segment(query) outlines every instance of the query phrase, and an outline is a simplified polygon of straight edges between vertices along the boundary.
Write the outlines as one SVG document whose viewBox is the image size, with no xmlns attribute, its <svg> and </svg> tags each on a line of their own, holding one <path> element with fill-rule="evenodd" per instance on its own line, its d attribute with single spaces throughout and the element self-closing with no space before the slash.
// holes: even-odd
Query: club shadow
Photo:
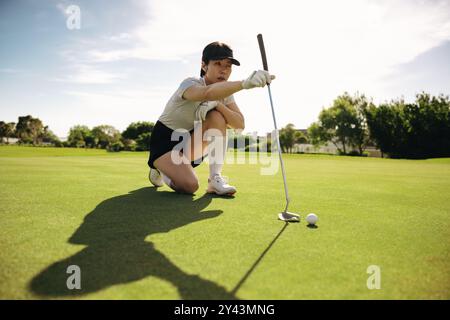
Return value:
<svg viewBox="0 0 450 320">
<path fill-rule="evenodd" d="M 69 239 L 69 243 L 87 246 L 75 254 L 51 265 L 35 276 L 29 284 L 29 289 L 38 296 L 47 297 L 58 297 L 79 296 L 100 291 L 115 285 L 124 284 L 143 279 L 150 276 L 159 278 L 172 284 L 177 289 L 181 299 L 236 299 L 235 295 L 230 293 L 223 287 L 198 275 L 188 274 L 176 265 L 150 242 L 144 240 L 151 234 L 164 233 L 202 220 L 215 218 L 222 214 L 221 210 L 205 210 L 213 198 L 207 194 L 195 200 L 192 195 L 157 190 L 151 187 L 145 187 L 101 202 L 95 209 L 86 216 L 83 222 Z M 78 266 L 81 271 L 81 289 L 69 290 L 66 283 L 69 276 L 66 269 L 72 265 Z M 165 241 L 178 241 L 168 234 Z"/>
<path fill-rule="evenodd" d="M 275 243 L 285 230 L 289 224 L 289 222 L 285 222 L 283 227 L 282 228 L 279 232 L 269 244 L 266 248 L 256 260 L 254 263 L 250 268 L 231 291 L 231 292 L 234 296 L 237 292 L 254 271 L 263 258 Z"/>
</svg>

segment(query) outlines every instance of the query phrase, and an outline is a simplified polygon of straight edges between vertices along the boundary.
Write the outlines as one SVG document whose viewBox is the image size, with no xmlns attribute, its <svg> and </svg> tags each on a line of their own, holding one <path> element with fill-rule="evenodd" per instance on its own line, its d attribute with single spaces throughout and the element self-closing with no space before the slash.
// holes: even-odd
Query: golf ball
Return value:
<svg viewBox="0 0 450 320">
<path fill-rule="evenodd" d="M 317 215 L 313 213 L 311 213 L 307 215 L 306 220 L 310 225 L 315 225 L 317 223 L 318 219 Z"/>
</svg>

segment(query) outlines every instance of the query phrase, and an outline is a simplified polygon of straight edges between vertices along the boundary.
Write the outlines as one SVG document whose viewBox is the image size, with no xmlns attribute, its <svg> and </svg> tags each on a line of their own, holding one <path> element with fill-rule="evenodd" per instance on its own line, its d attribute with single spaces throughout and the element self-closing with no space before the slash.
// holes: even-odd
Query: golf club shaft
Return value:
<svg viewBox="0 0 450 320">
<path fill-rule="evenodd" d="M 284 212 L 287 212 L 289 203 L 289 198 L 285 172 L 280 143 L 278 130 L 276 120 L 274 109 L 272 96 L 269 82 L 267 85 L 268 89 L 271 107 L 274 124 L 276 137 L 277 145 L 278 152 L 281 165 L 285 193 L 286 201 L 286 206 Z M 260 50 L 263 66 L 264 70 L 268 72 L 268 65 L 267 60 L 264 43 L 262 34 L 257 34 L 257 38 Z"/>
<path fill-rule="evenodd" d="M 289 198 L 285 172 L 283 159 L 282 156 L 278 130 L 276 120 L 273 103 L 271 91 L 270 84 L 267 85 L 269 95 L 272 113 L 275 130 L 276 139 L 277 143 L 277 147 L 280 161 L 283 179 L 285 192 L 286 202 L 286 206 L 284 212 L 287 212 L 289 203 Z"/>
</svg>

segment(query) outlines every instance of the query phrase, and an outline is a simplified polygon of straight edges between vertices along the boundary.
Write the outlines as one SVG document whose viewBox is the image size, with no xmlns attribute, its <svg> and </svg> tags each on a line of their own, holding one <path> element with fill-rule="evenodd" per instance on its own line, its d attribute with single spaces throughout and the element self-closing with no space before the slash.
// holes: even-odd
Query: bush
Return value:
<svg viewBox="0 0 450 320">
<path fill-rule="evenodd" d="M 136 143 L 133 139 L 129 139 L 125 138 L 122 137 L 121 142 L 122 142 L 124 146 L 123 150 L 130 151 L 136 151 Z"/>
<path fill-rule="evenodd" d="M 63 142 L 62 142 L 58 140 L 56 141 L 54 141 L 54 146 L 59 148 L 64 147 L 64 146 Z"/>
<path fill-rule="evenodd" d="M 150 141 L 151 137 L 151 133 L 149 132 L 144 133 L 140 134 L 136 141 L 136 151 L 149 151 Z"/>
<path fill-rule="evenodd" d="M 353 150 L 348 153 L 346 154 L 349 156 L 362 156 L 358 151 L 354 150 Z"/>
<path fill-rule="evenodd" d="M 383 104 L 377 107 L 372 107 L 366 110 L 366 115 L 371 137 L 383 153 L 387 154 L 392 158 L 406 158 L 415 159 L 437 157 L 450 157 L 450 101 L 448 96 L 431 97 L 428 93 L 417 94 L 415 103 L 406 103 L 402 100 L 394 101 Z"/>
<path fill-rule="evenodd" d="M 107 146 L 107 151 L 112 152 L 120 152 L 124 147 L 123 143 L 119 141 L 117 141 Z"/>
</svg>

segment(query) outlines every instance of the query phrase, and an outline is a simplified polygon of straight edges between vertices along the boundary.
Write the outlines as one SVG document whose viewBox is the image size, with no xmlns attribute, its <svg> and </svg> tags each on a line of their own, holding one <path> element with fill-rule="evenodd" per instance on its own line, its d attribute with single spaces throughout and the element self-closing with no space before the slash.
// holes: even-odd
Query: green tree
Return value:
<svg viewBox="0 0 450 320">
<path fill-rule="evenodd" d="M 317 146 L 324 144 L 329 141 L 335 145 L 339 153 L 346 154 L 349 148 L 356 148 L 360 154 L 362 154 L 368 142 L 368 131 L 365 116 L 365 110 L 369 108 L 373 105 L 364 95 L 357 94 L 353 97 L 346 93 L 333 100 L 333 104 L 330 108 L 322 110 L 319 116 L 319 121 L 314 123 L 309 127 L 308 132 L 312 143 Z"/>
<path fill-rule="evenodd" d="M 154 127 L 154 123 L 150 122 L 134 122 L 129 125 L 126 129 L 126 130 L 122 132 L 122 137 L 126 139 L 137 140 L 140 135 L 146 133 L 150 133 L 152 132 Z"/>
<path fill-rule="evenodd" d="M 395 150 L 401 152 L 397 147 L 403 145 L 403 140 L 405 136 L 402 117 L 402 111 L 404 107 L 404 101 L 400 100 L 389 103 L 382 104 L 377 107 L 372 106 L 365 111 L 367 121 L 371 138 L 375 141 L 376 146 L 384 153 L 388 154 L 394 157 Z"/>
<path fill-rule="evenodd" d="M 6 123 L 4 121 L 0 121 L 0 142 L 2 142 L 4 137 L 5 139 L 6 137 L 6 143 L 9 143 L 9 138 L 11 138 L 15 136 L 15 124 L 14 122 Z"/>
<path fill-rule="evenodd" d="M 295 143 L 300 144 L 305 144 L 309 142 L 308 135 L 300 131 L 296 131 L 294 137 Z"/>
<path fill-rule="evenodd" d="M 94 138 L 96 143 L 96 147 L 102 148 L 105 149 L 110 145 L 121 140 L 121 135 L 119 131 L 115 128 L 113 126 L 107 125 L 99 125 L 101 126 L 97 126 L 92 129 L 92 135 Z"/>
<path fill-rule="evenodd" d="M 143 133 L 139 135 L 136 141 L 136 145 L 135 149 L 138 151 L 148 151 L 149 149 L 150 142 L 151 136 L 151 132 L 146 132 L 148 133 Z"/>
<path fill-rule="evenodd" d="M 291 153 L 294 145 L 295 144 L 298 137 L 298 133 L 297 135 L 293 124 L 291 123 L 290 123 L 280 130 L 279 131 L 279 135 L 280 145 L 283 153 L 284 152 Z"/>
<path fill-rule="evenodd" d="M 396 100 L 382 104 L 378 107 L 372 106 L 365 111 L 366 116 L 371 138 L 382 152 L 387 154 L 393 158 L 409 158 L 450 157 L 450 101 L 448 96 L 441 95 L 436 97 L 423 92 L 415 96 L 417 100 L 413 103 L 405 103 L 404 99 Z"/>
<path fill-rule="evenodd" d="M 121 141 L 123 145 L 123 149 L 129 151 L 136 151 L 137 144 L 135 140 L 131 139 L 127 139 L 122 137 Z"/>
<path fill-rule="evenodd" d="M 356 122 L 354 128 L 353 133 L 350 140 L 353 147 L 357 149 L 360 155 L 363 155 L 365 148 L 366 150 L 367 145 L 372 144 L 367 123 L 366 114 L 366 110 L 367 110 L 374 106 L 373 102 L 364 96 L 357 93 L 354 97 L 350 97 L 356 116 Z"/>
<path fill-rule="evenodd" d="M 50 130 L 48 126 L 45 126 L 40 138 L 43 143 L 49 143 L 55 146 L 59 146 L 58 147 L 62 146 L 62 144 L 58 137 Z"/>
<path fill-rule="evenodd" d="M 114 152 L 118 152 L 124 149 L 124 147 L 123 143 L 119 140 L 120 141 L 115 141 L 111 143 L 106 147 L 107 151 Z"/>
<path fill-rule="evenodd" d="M 319 120 L 319 122 L 313 122 L 308 129 L 308 135 L 312 144 L 317 147 L 322 145 L 331 140 L 332 138 L 332 134 L 327 131 L 322 125 Z"/>
<path fill-rule="evenodd" d="M 147 122 L 136 122 L 132 123 L 127 127 L 125 131 L 122 132 L 122 139 L 121 141 L 125 150 L 149 151 L 149 147 L 150 137 L 154 127 L 154 123 L 150 122 Z"/>
<path fill-rule="evenodd" d="M 21 143 L 31 143 L 34 145 L 39 145 L 42 141 L 41 137 L 44 132 L 44 128 L 43 124 L 41 120 L 37 118 L 33 118 L 30 114 L 26 116 L 20 117 L 16 126 L 16 134 L 19 139 Z"/>
<path fill-rule="evenodd" d="M 67 141 L 69 146 L 78 148 L 83 147 L 95 147 L 96 143 L 91 131 L 87 126 L 81 125 L 77 125 L 70 128 L 69 135 Z"/>
<path fill-rule="evenodd" d="M 3 138 L 7 137 L 6 136 L 6 123 L 4 121 L 0 121 L 0 143 L 3 143 Z"/>
</svg>

